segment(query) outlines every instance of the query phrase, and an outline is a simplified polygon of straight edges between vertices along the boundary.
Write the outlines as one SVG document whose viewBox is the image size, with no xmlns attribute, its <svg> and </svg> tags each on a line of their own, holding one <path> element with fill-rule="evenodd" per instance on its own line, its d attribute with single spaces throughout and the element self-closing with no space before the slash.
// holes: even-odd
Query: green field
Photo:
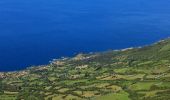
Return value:
<svg viewBox="0 0 170 100">
<path fill-rule="evenodd" d="M 21 71 L 0 73 L 0 100 L 170 100 L 170 43 L 170 38 L 152 45 L 141 48 L 136 48 L 124 50 L 113 51 L 109 51 L 97 53 L 87 54 L 80 54 L 74 57 L 70 58 L 64 58 L 55 60 L 48 65 L 30 67 L 26 69 Z"/>
<path fill-rule="evenodd" d="M 100 97 L 93 99 L 96 100 L 130 100 L 129 96 L 128 98 L 129 94 L 123 91 L 118 92 L 120 93 L 111 93 Z"/>
</svg>

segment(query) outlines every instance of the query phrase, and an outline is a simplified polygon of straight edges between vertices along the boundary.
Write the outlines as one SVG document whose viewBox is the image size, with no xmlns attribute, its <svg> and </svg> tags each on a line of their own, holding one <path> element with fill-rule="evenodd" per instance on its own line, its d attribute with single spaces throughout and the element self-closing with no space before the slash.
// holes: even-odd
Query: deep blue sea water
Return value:
<svg viewBox="0 0 170 100">
<path fill-rule="evenodd" d="M 83 52 L 85 53 L 90 52 L 103 51 L 111 49 L 118 49 L 130 47 L 140 46 L 152 43 L 159 40 L 170 36 L 170 0 L 0 0 L 0 71 L 6 71 L 19 70 L 32 65 L 37 65 L 46 64 L 54 58 L 58 58 L 64 56 L 72 56 L 78 53 Z"/>
</svg>

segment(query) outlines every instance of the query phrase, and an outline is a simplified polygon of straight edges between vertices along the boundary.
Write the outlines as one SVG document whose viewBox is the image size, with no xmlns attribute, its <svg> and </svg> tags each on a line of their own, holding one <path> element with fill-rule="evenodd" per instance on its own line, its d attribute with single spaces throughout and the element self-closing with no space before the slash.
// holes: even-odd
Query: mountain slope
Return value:
<svg viewBox="0 0 170 100">
<path fill-rule="evenodd" d="M 95 100 L 166 100 L 170 99 L 170 39 L 166 39 L 149 46 L 147 46 L 140 48 L 132 48 L 120 50 L 110 51 L 105 52 L 101 53 L 85 54 L 80 54 L 75 57 L 71 58 L 66 58 L 58 59 L 53 61 L 48 65 L 39 66 L 35 67 L 31 67 L 25 70 L 16 72 L 0 73 L 0 100 L 4 100 L 8 99 L 13 100 L 17 99 L 20 100 L 78 100 L 86 99 Z"/>
</svg>

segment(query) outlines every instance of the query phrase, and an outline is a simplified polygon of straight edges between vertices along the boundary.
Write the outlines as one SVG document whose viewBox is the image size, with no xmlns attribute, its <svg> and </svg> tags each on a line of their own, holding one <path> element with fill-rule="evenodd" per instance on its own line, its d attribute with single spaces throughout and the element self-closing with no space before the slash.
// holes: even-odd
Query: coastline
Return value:
<svg viewBox="0 0 170 100">
<path fill-rule="evenodd" d="M 8 71 L 0 71 L 0 74 L 7 73 L 11 73 L 22 72 L 27 70 L 31 68 L 36 68 L 34 67 L 38 68 L 43 66 L 47 66 L 57 61 L 66 60 L 67 59 L 71 59 L 75 57 L 80 54 L 90 55 L 99 54 L 111 51 L 120 52 L 118 51 L 123 52 L 128 50 L 139 49 L 145 47 L 154 45 L 155 44 L 159 44 L 157 43 L 163 42 L 170 39 L 170 37 L 166 37 L 168 38 L 160 39 L 159 41 L 149 44 L 141 46 L 134 47 L 130 47 L 122 49 L 108 50 L 97 52 L 82 53 L 76 53 L 78 54 L 74 56 L 64 57 L 55 58 L 49 61 L 49 63 L 45 64 L 34 65 L 26 67 L 24 67 L 24 68 L 20 70 Z"/>
</svg>

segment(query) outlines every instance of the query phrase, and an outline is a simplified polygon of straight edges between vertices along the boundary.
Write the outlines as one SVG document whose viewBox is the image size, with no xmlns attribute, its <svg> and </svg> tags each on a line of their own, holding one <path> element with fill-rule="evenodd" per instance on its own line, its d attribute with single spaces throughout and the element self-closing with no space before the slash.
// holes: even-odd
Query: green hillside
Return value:
<svg viewBox="0 0 170 100">
<path fill-rule="evenodd" d="M 0 73 L 0 100 L 170 100 L 170 39 L 166 39 L 149 46 L 147 46 L 140 48 L 132 48 L 120 50 L 110 51 L 99 53 L 84 54 L 80 54 L 75 57 L 71 58 L 65 58 L 53 60 L 49 65 L 33 66 L 22 71 Z"/>
</svg>

